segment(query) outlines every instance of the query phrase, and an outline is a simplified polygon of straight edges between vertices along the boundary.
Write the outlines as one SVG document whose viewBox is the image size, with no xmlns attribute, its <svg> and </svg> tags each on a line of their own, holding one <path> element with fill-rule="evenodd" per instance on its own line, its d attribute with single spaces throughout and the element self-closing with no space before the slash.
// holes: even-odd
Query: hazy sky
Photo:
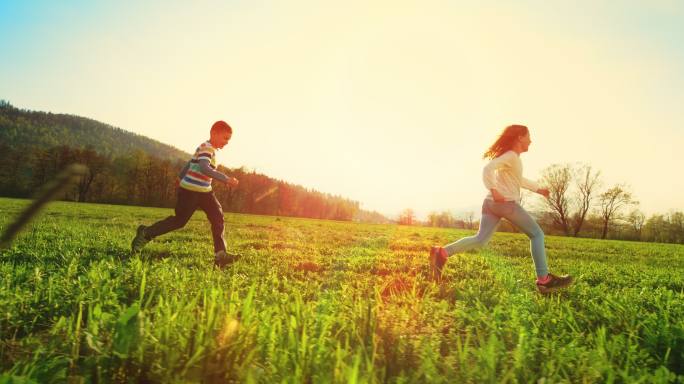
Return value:
<svg viewBox="0 0 684 384">
<path fill-rule="evenodd" d="M 647 214 L 683 208 L 684 125 L 684 1 L 298 1 L 67 1 L 0 1 L 0 97 L 21 108 L 85 116 L 162 141 L 191 153 L 206 138 L 212 121 L 223 118 L 234 127 L 233 139 L 219 155 L 219 161 L 229 167 L 244 166 L 280 179 L 358 200 L 364 208 L 392 215 L 409 206 L 422 216 L 431 211 L 477 209 L 486 192 L 481 182 L 482 153 L 506 124 L 519 123 L 530 126 L 533 143 L 523 158 L 527 178 L 537 178 L 543 168 L 554 163 L 585 162 L 602 171 L 606 184 L 628 183 Z"/>
</svg>

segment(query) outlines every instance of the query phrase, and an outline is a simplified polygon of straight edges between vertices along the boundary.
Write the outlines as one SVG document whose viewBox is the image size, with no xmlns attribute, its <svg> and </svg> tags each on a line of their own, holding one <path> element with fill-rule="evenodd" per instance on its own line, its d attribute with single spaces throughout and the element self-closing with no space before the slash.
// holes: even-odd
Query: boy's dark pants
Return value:
<svg viewBox="0 0 684 384">
<path fill-rule="evenodd" d="M 177 229 L 184 227 L 197 208 L 202 208 L 211 224 L 215 252 L 221 251 L 225 251 L 225 243 L 223 235 L 224 229 L 224 220 L 222 208 L 220 204 L 212 192 L 199 192 L 191 191 L 180 187 L 177 189 L 178 195 L 175 210 L 175 216 L 170 216 L 156 223 L 145 229 L 145 235 L 151 239 Z"/>
</svg>

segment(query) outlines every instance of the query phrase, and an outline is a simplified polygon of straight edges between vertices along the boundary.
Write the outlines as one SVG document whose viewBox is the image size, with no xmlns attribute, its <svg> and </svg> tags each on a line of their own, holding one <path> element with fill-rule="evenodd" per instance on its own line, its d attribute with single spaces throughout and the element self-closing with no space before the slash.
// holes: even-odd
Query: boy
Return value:
<svg viewBox="0 0 684 384">
<path fill-rule="evenodd" d="M 232 137 L 232 129 L 225 121 L 217 121 L 210 129 L 210 139 L 199 146 L 190 160 L 179 174 L 180 181 L 178 189 L 178 195 L 175 210 L 175 216 L 170 216 L 148 227 L 140 224 L 131 246 L 133 253 L 138 253 L 150 241 L 156 237 L 177 229 L 184 227 L 197 208 L 201 208 L 206 214 L 211 224 L 214 245 L 215 259 L 215 265 L 221 268 L 232 261 L 227 255 L 223 234 L 224 230 L 224 220 L 222 208 L 212 191 L 211 184 L 213 178 L 232 186 L 238 186 L 238 180 L 216 171 L 215 151 L 224 147 Z"/>
</svg>

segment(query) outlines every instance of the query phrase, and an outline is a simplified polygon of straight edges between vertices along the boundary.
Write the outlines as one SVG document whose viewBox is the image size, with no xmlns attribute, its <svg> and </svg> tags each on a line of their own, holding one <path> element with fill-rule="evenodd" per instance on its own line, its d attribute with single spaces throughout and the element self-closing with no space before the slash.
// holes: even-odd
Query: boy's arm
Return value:
<svg viewBox="0 0 684 384">
<path fill-rule="evenodd" d="M 187 172 L 190 166 L 190 162 L 187 162 L 183 169 L 182 169 L 178 175 L 178 178 L 182 180 Z"/>
<path fill-rule="evenodd" d="M 205 175 L 223 182 L 228 182 L 230 178 L 226 175 L 211 168 L 209 160 L 204 159 L 200 159 L 199 162 L 200 167 L 200 171 Z"/>
</svg>

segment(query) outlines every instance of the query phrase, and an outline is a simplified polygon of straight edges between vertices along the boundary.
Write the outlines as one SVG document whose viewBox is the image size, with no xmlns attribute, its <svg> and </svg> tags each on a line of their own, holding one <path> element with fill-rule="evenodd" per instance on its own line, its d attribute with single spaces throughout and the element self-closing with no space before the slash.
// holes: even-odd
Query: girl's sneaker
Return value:
<svg viewBox="0 0 684 384">
<path fill-rule="evenodd" d="M 567 275 L 559 276 L 554 275 L 549 273 L 546 281 L 542 283 L 538 280 L 536 284 L 539 291 L 543 294 L 547 294 L 566 287 L 572 284 L 573 280 L 572 276 Z"/>
<path fill-rule="evenodd" d="M 429 260 L 432 274 L 434 280 L 440 281 L 443 268 L 446 263 L 448 256 L 445 249 L 442 247 L 436 246 L 431 247 Z"/>
</svg>

